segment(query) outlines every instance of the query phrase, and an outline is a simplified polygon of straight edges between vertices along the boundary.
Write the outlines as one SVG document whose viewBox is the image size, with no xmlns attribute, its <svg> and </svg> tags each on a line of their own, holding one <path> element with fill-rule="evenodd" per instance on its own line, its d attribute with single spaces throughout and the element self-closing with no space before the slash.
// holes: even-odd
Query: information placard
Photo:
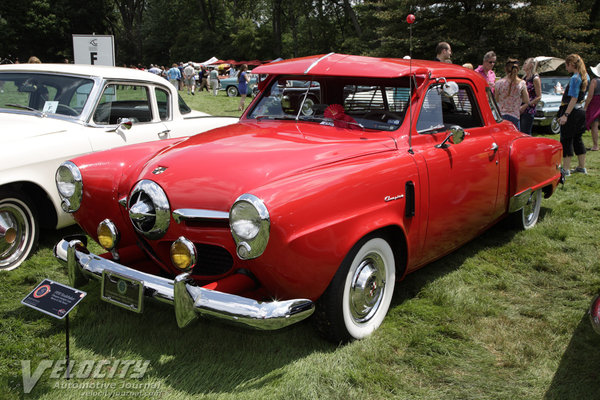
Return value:
<svg viewBox="0 0 600 400">
<path fill-rule="evenodd" d="M 59 319 L 63 319 L 86 295 L 87 293 L 53 281 L 46 278 L 27 296 L 21 302 L 22 304 Z"/>
</svg>

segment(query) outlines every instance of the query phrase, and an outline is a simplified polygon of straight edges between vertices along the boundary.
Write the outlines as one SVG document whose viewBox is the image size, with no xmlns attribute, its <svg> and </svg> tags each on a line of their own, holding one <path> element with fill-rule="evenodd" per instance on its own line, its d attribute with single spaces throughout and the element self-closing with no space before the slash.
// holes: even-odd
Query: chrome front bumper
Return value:
<svg viewBox="0 0 600 400">
<path fill-rule="evenodd" d="M 314 312 L 314 303 L 307 299 L 297 299 L 281 301 L 261 302 L 252 299 L 195 286 L 187 273 L 180 274 L 173 280 L 142 272 L 103 258 L 89 252 L 85 244 L 85 238 L 64 238 L 54 247 L 54 255 L 60 261 L 66 264 L 71 285 L 77 287 L 86 283 L 89 278 L 101 280 L 104 272 L 122 275 L 143 282 L 144 296 L 173 305 L 178 325 L 181 329 L 201 315 L 210 316 L 232 323 L 263 330 L 273 330 L 285 327 L 305 319 Z"/>
</svg>

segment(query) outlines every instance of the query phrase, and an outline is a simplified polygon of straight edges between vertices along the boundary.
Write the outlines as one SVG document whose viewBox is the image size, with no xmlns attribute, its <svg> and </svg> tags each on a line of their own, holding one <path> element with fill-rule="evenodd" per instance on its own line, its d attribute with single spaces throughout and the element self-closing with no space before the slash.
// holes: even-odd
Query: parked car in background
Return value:
<svg viewBox="0 0 600 400">
<path fill-rule="evenodd" d="M 0 270 L 9 270 L 17 267 L 35 250 L 40 228 L 61 228 L 74 222 L 70 215 L 62 211 L 54 179 L 56 168 L 66 159 L 79 155 L 129 144 L 183 137 L 237 121 L 233 118 L 214 118 L 190 109 L 166 80 L 148 72 L 122 68 L 59 64 L 13 64 L 0 66 L 0 130 L 2 161 L 0 168 Z"/>
<path fill-rule="evenodd" d="M 547 129 L 553 134 L 560 134 L 560 126 L 556 118 L 556 115 L 560 106 L 564 88 L 567 86 L 570 78 L 567 76 L 540 76 L 541 81 L 542 99 L 537 103 L 536 113 L 534 117 L 534 126 L 541 127 Z"/>
<path fill-rule="evenodd" d="M 148 297 L 173 305 L 178 326 L 184 327 L 201 315 L 260 329 L 278 329 L 312 316 L 316 327 L 326 337 L 336 342 L 364 338 L 378 329 L 389 309 L 397 280 L 461 246 L 503 218 L 510 217 L 522 230 L 536 226 L 543 197 L 551 196 L 562 177 L 560 166 L 562 151 L 559 141 L 522 134 L 509 121 L 503 121 L 486 81 L 478 73 L 455 65 L 429 61 L 373 58 L 330 53 L 262 65 L 253 71 L 269 76 L 260 83 L 260 93 L 237 123 L 185 139 L 125 147 L 71 159 L 60 166 L 56 176 L 63 203 L 86 232 L 107 251 L 99 257 L 87 250 L 85 236 L 64 238 L 55 247 L 56 257 L 67 266 L 72 285 L 79 286 L 91 278 L 102 282 L 101 297 L 112 304 L 141 313 Z M 310 95 L 317 99 L 310 113 L 302 112 Z M 295 102 L 285 98 L 293 87 Z"/>
<path fill-rule="evenodd" d="M 220 90 L 224 90 L 229 97 L 235 97 L 240 95 L 238 86 L 239 84 L 237 75 L 236 77 L 220 78 Z M 250 91 L 250 95 L 255 96 L 258 90 L 257 83 L 257 76 L 252 73 L 248 86 Z"/>
</svg>

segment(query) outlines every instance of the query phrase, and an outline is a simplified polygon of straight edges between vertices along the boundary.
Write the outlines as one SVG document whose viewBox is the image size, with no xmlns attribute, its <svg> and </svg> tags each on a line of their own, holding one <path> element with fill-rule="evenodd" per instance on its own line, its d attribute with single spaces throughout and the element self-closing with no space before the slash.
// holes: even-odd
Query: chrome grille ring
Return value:
<svg viewBox="0 0 600 400">
<path fill-rule="evenodd" d="M 157 239 L 163 236 L 166 232 L 169 226 L 170 218 L 170 207 L 167 196 L 161 187 L 156 183 L 150 180 L 142 180 L 135 185 L 130 194 L 128 202 L 129 217 L 136 231 L 142 234 L 149 239 Z"/>
</svg>

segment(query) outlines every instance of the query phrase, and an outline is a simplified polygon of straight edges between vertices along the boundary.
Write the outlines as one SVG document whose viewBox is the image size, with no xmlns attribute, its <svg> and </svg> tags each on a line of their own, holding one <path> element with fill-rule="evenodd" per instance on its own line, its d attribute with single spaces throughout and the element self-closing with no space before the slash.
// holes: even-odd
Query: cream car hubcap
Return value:
<svg viewBox="0 0 600 400">
<path fill-rule="evenodd" d="M 22 257 L 28 245 L 27 237 L 28 239 L 29 228 L 26 222 L 26 217 L 20 210 L 9 205 L 0 206 L 0 269 L 8 268 L 17 260 Z"/>
</svg>

